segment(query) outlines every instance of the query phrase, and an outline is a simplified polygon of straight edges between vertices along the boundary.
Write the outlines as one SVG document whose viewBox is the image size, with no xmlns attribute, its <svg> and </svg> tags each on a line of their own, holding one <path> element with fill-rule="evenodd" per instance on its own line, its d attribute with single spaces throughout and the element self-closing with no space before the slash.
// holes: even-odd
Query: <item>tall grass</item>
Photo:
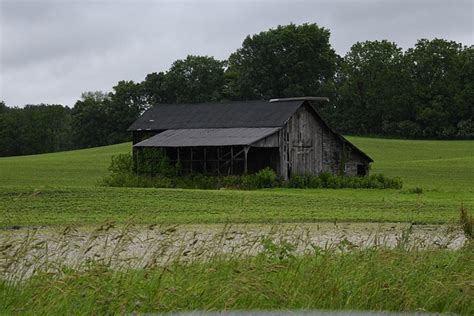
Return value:
<svg viewBox="0 0 474 316">
<path fill-rule="evenodd" d="M 274 227 L 260 234 L 245 234 L 228 225 L 213 234 L 199 236 L 191 231 L 181 235 L 177 226 L 152 226 L 140 228 L 141 234 L 137 236 L 135 228 L 127 226 L 116 227 L 112 224 L 104 224 L 85 238 L 69 227 L 49 241 L 39 231 L 26 233 L 18 240 L 4 240 L 0 246 L 1 255 L 0 314 L 106 314 L 196 310 L 263 309 L 339 309 L 448 312 L 470 314 L 474 312 L 473 294 L 474 250 L 472 242 L 467 242 L 457 250 L 447 250 L 446 245 L 436 243 L 428 247 L 417 239 L 412 229 L 405 230 L 390 247 L 376 239 L 368 246 L 365 241 L 355 242 L 347 236 L 322 245 L 313 242 L 308 230 Z M 149 240 L 146 247 L 136 248 L 139 240 Z M 78 237 L 83 242 L 75 244 L 72 237 Z"/>
<path fill-rule="evenodd" d="M 474 218 L 468 214 L 468 210 L 463 206 L 465 205 L 461 205 L 460 212 L 460 225 L 465 234 L 466 238 L 473 239 L 474 239 Z"/>
</svg>

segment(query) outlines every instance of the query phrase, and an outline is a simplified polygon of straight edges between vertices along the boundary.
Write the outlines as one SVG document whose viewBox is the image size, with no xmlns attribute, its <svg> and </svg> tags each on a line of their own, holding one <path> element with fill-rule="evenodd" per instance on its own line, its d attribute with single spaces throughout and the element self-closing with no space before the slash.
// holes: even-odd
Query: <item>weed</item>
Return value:
<svg viewBox="0 0 474 316">
<path fill-rule="evenodd" d="M 408 191 L 408 193 L 417 194 L 421 194 L 423 193 L 423 189 L 420 187 L 412 187 L 414 188 L 410 188 Z"/>
<path fill-rule="evenodd" d="M 474 218 L 468 214 L 468 210 L 463 206 L 465 205 L 461 205 L 460 212 L 460 225 L 466 237 L 470 239 L 474 239 Z"/>
</svg>

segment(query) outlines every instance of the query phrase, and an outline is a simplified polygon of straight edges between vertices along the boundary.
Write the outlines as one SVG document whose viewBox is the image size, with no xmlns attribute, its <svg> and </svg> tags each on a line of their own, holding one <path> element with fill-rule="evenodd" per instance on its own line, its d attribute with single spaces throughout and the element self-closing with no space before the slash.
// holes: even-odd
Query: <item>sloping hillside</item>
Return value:
<svg viewBox="0 0 474 316">
<path fill-rule="evenodd" d="M 109 165 L 111 156 L 122 153 L 128 153 L 131 149 L 131 143 L 124 143 L 115 145 L 78 150 L 54 153 L 26 156 L 0 158 L 0 186 L 14 186 L 37 187 L 48 186 L 52 187 L 73 186 L 93 186 L 97 184 L 97 181 L 108 173 L 107 169 Z"/>
<path fill-rule="evenodd" d="M 347 138 L 372 157 L 375 161 L 372 166 L 372 172 L 383 173 L 389 176 L 399 176 L 404 180 L 405 186 L 417 186 L 447 190 L 467 190 L 474 186 L 474 141 L 440 141 L 398 140 L 354 137 Z M 0 186 L 50 187 L 65 186 L 94 186 L 100 178 L 107 174 L 107 169 L 112 155 L 130 152 L 131 148 L 130 142 L 116 145 L 56 153 L 27 156 L 0 158 Z"/>
</svg>

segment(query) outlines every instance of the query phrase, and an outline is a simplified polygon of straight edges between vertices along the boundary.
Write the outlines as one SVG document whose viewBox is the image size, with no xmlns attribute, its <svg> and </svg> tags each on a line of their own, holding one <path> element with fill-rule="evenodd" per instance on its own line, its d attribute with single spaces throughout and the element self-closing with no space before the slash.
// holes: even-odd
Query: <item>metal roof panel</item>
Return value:
<svg viewBox="0 0 474 316">
<path fill-rule="evenodd" d="M 281 128 L 277 127 L 274 127 L 272 128 L 223 128 L 201 129 L 170 129 L 156 135 L 134 145 L 134 147 L 189 147 L 212 146 L 250 145 L 276 132 Z"/>
</svg>

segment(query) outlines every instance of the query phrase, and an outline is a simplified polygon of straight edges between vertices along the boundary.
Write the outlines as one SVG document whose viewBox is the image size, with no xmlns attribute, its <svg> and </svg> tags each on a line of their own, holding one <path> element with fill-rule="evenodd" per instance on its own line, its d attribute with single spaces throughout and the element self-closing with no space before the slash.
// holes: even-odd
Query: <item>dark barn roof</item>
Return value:
<svg viewBox="0 0 474 316">
<path fill-rule="evenodd" d="M 236 144 L 238 140 L 244 145 L 250 145 L 253 132 L 255 137 L 266 128 L 281 128 L 303 104 L 309 105 L 322 124 L 333 133 L 344 143 L 372 162 L 371 158 L 342 136 L 332 130 L 321 118 L 312 102 L 314 98 L 294 98 L 277 100 L 270 102 L 266 100 L 254 101 L 241 101 L 191 104 L 164 104 L 156 105 L 149 109 L 128 128 L 129 131 L 160 131 L 161 133 L 139 143 L 134 147 L 143 147 L 192 146 L 184 139 L 190 137 L 192 132 L 197 137 L 194 141 L 194 146 L 223 146 L 232 142 Z M 240 139 L 232 133 L 233 129 L 242 131 L 246 129 L 249 134 Z M 233 135 L 223 135 L 229 132 Z M 198 129 L 207 129 L 199 132 Z M 221 129 L 220 132 L 212 129 Z M 221 131 L 226 128 L 228 131 Z M 204 140 L 207 135 L 208 140 Z"/>
<path fill-rule="evenodd" d="M 134 147 L 185 147 L 210 146 L 250 145 L 278 131 L 281 128 L 275 127 L 270 128 L 226 128 L 204 129 L 173 129 L 167 130 L 143 141 L 134 145 Z"/>
<path fill-rule="evenodd" d="M 275 102 L 271 103 L 267 101 L 245 101 L 212 103 L 190 104 L 168 104 L 156 105 L 148 110 L 129 127 L 128 131 L 150 130 L 185 129 L 212 128 L 247 128 L 278 127 L 283 126 L 292 115 L 304 102 L 304 100 L 290 101 Z"/>
</svg>

